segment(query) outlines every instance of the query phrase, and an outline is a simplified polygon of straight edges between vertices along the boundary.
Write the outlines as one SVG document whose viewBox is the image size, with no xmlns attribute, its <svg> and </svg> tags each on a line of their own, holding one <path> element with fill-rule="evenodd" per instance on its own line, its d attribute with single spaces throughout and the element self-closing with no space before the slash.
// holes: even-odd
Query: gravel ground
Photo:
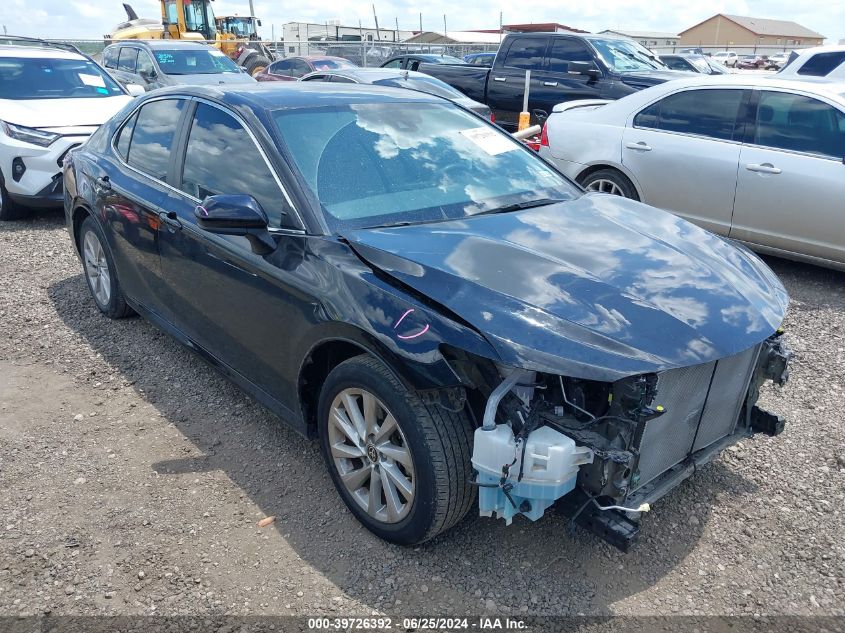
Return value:
<svg viewBox="0 0 845 633">
<path fill-rule="evenodd" d="M 425 546 L 409 549 L 387 545 L 365 531 L 343 507 L 328 478 L 316 445 L 305 441 L 192 354 L 139 318 L 110 322 L 95 310 L 59 214 L 41 214 L 34 219 L 0 226 L 0 615 L 40 614 L 365 615 L 559 614 L 570 615 L 845 614 L 845 431 L 839 413 L 845 389 L 845 274 L 771 258 L 793 298 L 786 322 L 788 340 L 796 353 L 790 382 L 783 390 L 766 389 L 762 404 L 790 420 L 784 435 L 743 441 L 658 504 L 646 519 L 637 549 L 625 555 L 582 531 L 569 538 L 564 519 L 551 513 L 535 524 L 517 518 L 512 526 L 475 516 Z M 262 528 L 256 522 L 270 515 L 276 522 Z"/>
</svg>

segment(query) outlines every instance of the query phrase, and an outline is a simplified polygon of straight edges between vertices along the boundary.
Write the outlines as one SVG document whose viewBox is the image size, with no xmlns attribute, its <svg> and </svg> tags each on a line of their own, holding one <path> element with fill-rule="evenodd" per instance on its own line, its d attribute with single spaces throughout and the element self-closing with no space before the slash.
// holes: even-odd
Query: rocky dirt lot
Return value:
<svg viewBox="0 0 845 633">
<path fill-rule="evenodd" d="M 471 516 L 455 529 L 421 547 L 405 549 L 383 543 L 364 530 L 343 507 L 327 475 L 316 445 L 304 440 L 192 354 L 139 318 L 111 322 L 99 314 L 90 298 L 59 213 L 43 213 L 30 220 L 0 226 L 0 615 L 54 614 L 352 615 L 571 614 L 760 614 L 845 615 L 845 428 L 841 416 L 845 391 L 845 275 L 805 265 L 769 259 L 793 297 L 785 328 L 795 356 L 791 381 L 783 390 L 766 389 L 762 404 L 789 419 L 786 432 L 777 438 L 745 440 L 657 505 L 646 519 L 638 548 L 626 555 L 582 531 L 567 537 L 565 519 L 551 513 L 535 524 L 518 518 L 512 525 Z M 275 515 L 275 522 L 260 529 L 258 520 Z"/>
</svg>

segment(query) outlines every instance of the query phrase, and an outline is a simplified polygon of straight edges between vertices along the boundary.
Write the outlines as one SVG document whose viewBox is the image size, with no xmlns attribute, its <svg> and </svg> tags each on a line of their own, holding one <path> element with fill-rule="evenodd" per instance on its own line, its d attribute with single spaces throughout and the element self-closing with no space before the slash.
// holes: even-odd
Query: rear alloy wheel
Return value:
<svg viewBox="0 0 845 633">
<path fill-rule="evenodd" d="M 107 248 L 105 239 L 99 226 L 92 218 L 88 216 L 83 222 L 80 228 L 79 243 L 86 281 L 92 296 L 99 310 L 111 318 L 122 318 L 133 313 L 132 309 L 125 302 L 117 277 L 113 261 Z"/>
<path fill-rule="evenodd" d="M 321 449 L 335 487 L 349 509 L 362 524 L 379 537 L 394 543 L 406 545 L 420 543 L 453 526 L 465 516 L 474 498 L 474 488 L 470 485 L 472 428 L 466 414 L 423 403 L 414 392 L 407 390 L 381 362 L 371 356 L 363 355 L 345 361 L 332 370 L 322 387 L 318 410 L 318 427 Z"/>
<path fill-rule="evenodd" d="M 632 183 L 625 175 L 614 169 L 601 169 L 579 179 L 580 184 L 588 191 L 610 194 L 632 199 L 638 200 L 638 195 Z"/>
</svg>

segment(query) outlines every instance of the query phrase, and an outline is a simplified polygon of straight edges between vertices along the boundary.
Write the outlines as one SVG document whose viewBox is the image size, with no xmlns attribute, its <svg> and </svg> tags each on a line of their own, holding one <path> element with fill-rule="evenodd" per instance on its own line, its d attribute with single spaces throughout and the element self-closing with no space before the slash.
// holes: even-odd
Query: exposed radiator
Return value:
<svg viewBox="0 0 845 633">
<path fill-rule="evenodd" d="M 759 344 L 739 354 L 709 363 L 667 371 L 658 375 L 657 394 L 654 404 L 665 406 L 666 414 L 647 422 L 640 442 L 639 477 L 637 488 L 648 483 L 668 469 L 682 461 L 691 453 L 706 447 L 729 434 L 733 433 L 760 349 Z"/>
</svg>

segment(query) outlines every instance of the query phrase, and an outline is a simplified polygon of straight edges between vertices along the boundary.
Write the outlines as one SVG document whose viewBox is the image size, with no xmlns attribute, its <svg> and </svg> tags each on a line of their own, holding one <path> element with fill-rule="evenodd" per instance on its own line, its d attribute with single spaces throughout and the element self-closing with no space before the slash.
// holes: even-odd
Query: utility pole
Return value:
<svg viewBox="0 0 845 633">
<path fill-rule="evenodd" d="M 503 13 L 504 12 L 500 11 L 499 27 L 500 43 L 500 45 L 502 40 L 503 26 Z"/>
<path fill-rule="evenodd" d="M 422 14 L 420 11 L 419 18 L 419 29 L 420 35 L 423 31 L 423 25 Z"/>
<path fill-rule="evenodd" d="M 447 29 L 446 14 L 443 15 L 444 33 L 444 39 L 448 37 L 447 34 Z"/>
<path fill-rule="evenodd" d="M 394 42 L 398 41 L 399 37 L 399 32 L 398 17 L 396 17 L 395 20 L 395 26 L 396 28 L 394 38 Z"/>
<path fill-rule="evenodd" d="M 255 12 L 254 7 L 253 0 L 249 0 L 250 15 L 251 17 L 255 17 Z"/>
<path fill-rule="evenodd" d="M 373 3 L 372 6 L 375 24 L 376 34 L 377 39 L 380 41 L 380 34 L 377 16 L 375 6 Z"/>
</svg>

